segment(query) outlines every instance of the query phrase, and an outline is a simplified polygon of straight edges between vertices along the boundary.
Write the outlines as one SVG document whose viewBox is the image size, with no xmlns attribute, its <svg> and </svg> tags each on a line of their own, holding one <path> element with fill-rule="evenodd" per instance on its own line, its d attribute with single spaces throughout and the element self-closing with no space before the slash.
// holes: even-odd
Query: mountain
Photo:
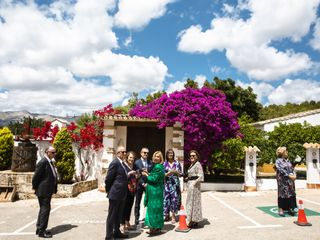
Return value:
<svg viewBox="0 0 320 240">
<path fill-rule="evenodd" d="M 35 118 L 38 119 L 42 119 L 46 121 L 52 121 L 57 118 L 65 120 L 69 122 L 75 121 L 76 117 L 77 116 L 69 117 L 63 117 L 46 114 L 31 113 L 27 111 L 6 111 L 4 112 L 0 112 L 0 126 L 7 126 L 10 122 L 14 121 L 13 122 L 22 120 L 25 117 Z"/>
</svg>

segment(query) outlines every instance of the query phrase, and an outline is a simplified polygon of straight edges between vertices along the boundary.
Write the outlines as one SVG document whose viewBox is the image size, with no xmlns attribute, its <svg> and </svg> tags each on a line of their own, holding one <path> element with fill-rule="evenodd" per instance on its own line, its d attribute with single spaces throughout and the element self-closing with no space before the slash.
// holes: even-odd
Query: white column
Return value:
<svg viewBox="0 0 320 240">
<path fill-rule="evenodd" d="M 254 147 L 248 146 L 250 147 L 245 147 L 245 154 L 246 152 L 245 159 L 245 191 L 257 191 L 256 180 L 256 161 L 257 153 L 261 151 L 255 146 Z"/>
<path fill-rule="evenodd" d="M 319 189 L 320 187 L 320 165 L 319 161 L 320 157 L 319 156 L 319 152 L 320 144 L 316 143 L 306 143 L 303 145 L 306 149 L 306 155 L 307 175 L 307 181 L 306 179 L 307 184 L 307 188 L 314 188 Z"/>
</svg>

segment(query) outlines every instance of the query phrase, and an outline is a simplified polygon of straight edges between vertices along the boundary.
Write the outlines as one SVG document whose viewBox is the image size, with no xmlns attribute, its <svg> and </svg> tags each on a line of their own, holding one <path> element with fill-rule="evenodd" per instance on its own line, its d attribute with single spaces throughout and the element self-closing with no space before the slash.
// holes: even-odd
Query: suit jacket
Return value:
<svg viewBox="0 0 320 240">
<path fill-rule="evenodd" d="M 105 189 L 107 193 L 107 197 L 110 199 L 115 200 L 125 200 L 127 196 L 128 182 L 127 174 L 124 167 L 117 157 L 110 163 L 106 178 L 105 179 Z"/>
<path fill-rule="evenodd" d="M 141 174 L 141 169 L 144 168 L 145 168 L 143 164 L 141 157 L 140 159 L 136 160 L 134 164 L 134 170 L 136 170 L 136 171 L 138 170 Z M 146 179 L 147 177 L 142 175 L 141 176 L 138 181 L 138 187 L 143 187 L 142 185 L 146 183 Z M 147 160 L 147 165 L 148 165 L 147 169 L 149 173 L 151 172 L 153 165 L 151 161 L 152 160 Z"/>
<path fill-rule="evenodd" d="M 48 197 L 57 192 L 57 180 L 54 175 L 52 171 L 52 169 L 48 160 L 45 156 L 37 163 L 34 175 L 33 176 L 32 182 L 32 186 L 35 191 L 36 195 L 39 197 Z"/>
</svg>

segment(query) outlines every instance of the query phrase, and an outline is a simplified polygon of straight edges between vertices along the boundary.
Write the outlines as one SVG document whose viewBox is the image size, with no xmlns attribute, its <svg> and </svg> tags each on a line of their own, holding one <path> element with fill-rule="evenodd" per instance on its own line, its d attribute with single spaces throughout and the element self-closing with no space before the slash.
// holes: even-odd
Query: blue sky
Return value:
<svg viewBox="0 0 320 240">
<path fill-rule="evenodd" d="M 195 80 L 201 85 L 205 79 L 211 81 L 216 76 L 222 79 L 232 78 L 239 85 L 245 88 L 251 86 L 262 104 L 284 104 L 288 102 L 298 103 L 311 100 L 320 101 L 320 6 L 320 0 L 196 0 L 56 0 L 26 0 L 22 1 L 0 0 L 0 111 L 20 110 L 61 115 L 78 114 L 100 108 L 110 103 L 117 105 L 125 104 L 133 91 L 138 93 L 142 96 L 163 89 L 169 92 L 182 89 L 187 77 Z"/>
</svg>

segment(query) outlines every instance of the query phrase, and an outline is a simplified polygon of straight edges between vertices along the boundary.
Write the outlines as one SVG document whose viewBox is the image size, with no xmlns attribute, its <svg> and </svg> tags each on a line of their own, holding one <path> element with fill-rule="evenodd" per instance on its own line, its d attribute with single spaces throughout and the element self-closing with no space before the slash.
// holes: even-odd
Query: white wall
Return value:
<svg viewBox="0 0 320 240">
<path fill-rule="evenodd" d="M 268 132 L 273 131 L 275 127 L 279 125 L 279 123 L 285 123 L 289 124 L 294 123 L 299 123 L 303 124 L 305 121 L 311 125 L 313 126 L 317 126 L 320 125 L 320 113 L 316 113 L 318 114 L 307 115 L 309 116 L 304 116 L 293 118 L 286 120 L 280 120 L 276 122 L 272 122 L 264 124 L 263 129 L 263 130 Z"/>
</svg>

